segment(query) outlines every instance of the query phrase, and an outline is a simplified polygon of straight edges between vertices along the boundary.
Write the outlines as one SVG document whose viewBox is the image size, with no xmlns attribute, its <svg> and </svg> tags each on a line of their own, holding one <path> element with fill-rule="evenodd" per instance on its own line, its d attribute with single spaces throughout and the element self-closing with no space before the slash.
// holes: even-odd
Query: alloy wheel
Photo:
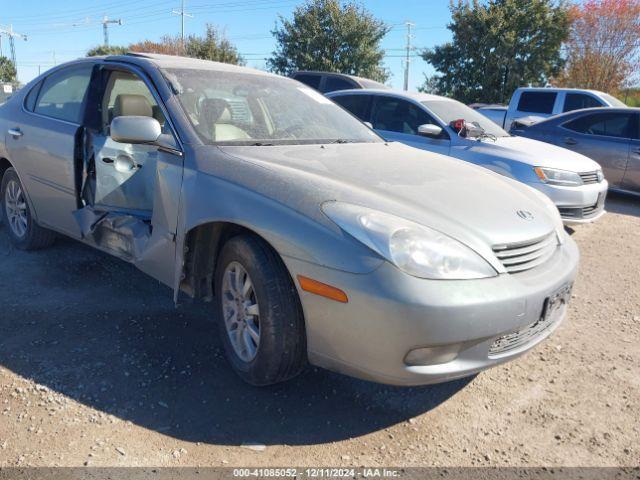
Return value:
<svg viewBox="0 0 640 480">
<path fill-rule="evenodd" d="M 259 307 L 253 283 L 248 273 L 240 263 L 231 261 L 224 271 L 222 282 L 222 308 L 226 330 L 233 348 L 238 357 L 245 362 L 251 362 L 256 356 L 260 342 L 260 316 Z"/>
<path fill-rule="evenodd" d="M 28 226 L 28 214 L 26 200 L 22 189 L 18 182 L 11 180 L 6 184 L 5 199 L 5 207 L 9 226 L 16 237 L 23 238 L 26 234 Z"/>
</svg>

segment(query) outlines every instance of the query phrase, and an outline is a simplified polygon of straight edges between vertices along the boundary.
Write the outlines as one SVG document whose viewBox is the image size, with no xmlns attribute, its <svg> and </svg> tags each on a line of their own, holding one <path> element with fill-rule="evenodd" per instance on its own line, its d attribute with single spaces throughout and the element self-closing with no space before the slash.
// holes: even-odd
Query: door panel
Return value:
<svg viewBox="0 0 640 480">
<path fill-rule="evenodd" d="M 75 192 L 74 154 L 75 150 L 75 137 L 80 127 L 56 120 L 23 113 L 15 118 L 19 121 L 9 122 L 10 128 L 22 132 L 21 136 L 6 135 L 6 144 L 11 158 L 15 158 L 22 168 L 21 176 L 34 207 L 39 223 L 52 227 L 74 237 L 78 237 L 80 232 L 71 214 L 77 207 Z"/>
<path fill-rule="evenodd" d="M 104 208 L 110 210 L 120 210 L 138 214 L 145 217 L 150 217 L 153 209 L 153 193 L 158 152 L 156 146 L 123 144 L 114 141 L 109 137 L 102 135 L 95 135 L 93 141 L 95 148 L 96 189 L 94 204 L 95 208 Z"/>
<path fill-rule="evenodd" d="M 8 124 L 9 131 L 6 136 L 6 144 L 11 156 L 22 168 L 22 178 L 40 223 L 76 237 L 81 233 L 71 213 L 78 207 L 75 191 L 76 183 L 75 161 L 79 154 L 81 127 L 88 88 L 94 67 L 94 63 L 84 63 L 69 66 L 55 71 L 33 87 L 26 97 L 24 111 L 19 104 L 14 108 L 12 121 Z"/>
<path fill-rule="evenodd" d="M 93 134 L 93 147 L 95 154 L 95 166 L 96 176 L 95 197 L 93 203 L 94 208 L 109 211 L 122 211 L 136 214 L 144 218 L 150 218 L 152 214 L 158 155 L 158 147 L 151 145 L 138 145 L 115 142 L 109 135 L 109 126 L 113 118 L 120 116 L 145 116 L 154 117 L 164 126 L 165 120 L 157 102 L 143 80 L 130 72 L 116 71 L 110 73 L 102 103 L 102 130 Z"/>
<path fill-rule="evenodd" d="M 558 145 L 580 153 L 598 162 L 602 167 L 605 177 L 612 187 L 620 187 L 622 182 L 629 158 L 629 152 L 631 140 L 631 130 L 633 122 L 633 115 L 629 113 L 611 112 L 604 108 L 602 112 L 586 114 L 578 117 L 564 124 L 559 130 Z"/>
<path fill-rule="evenodd" d="M 622 183 L 622 189 L 640 193 L 640 140 L 635 139 L 631 141 L 630 148 L 629 159 Z"/>
</svg>

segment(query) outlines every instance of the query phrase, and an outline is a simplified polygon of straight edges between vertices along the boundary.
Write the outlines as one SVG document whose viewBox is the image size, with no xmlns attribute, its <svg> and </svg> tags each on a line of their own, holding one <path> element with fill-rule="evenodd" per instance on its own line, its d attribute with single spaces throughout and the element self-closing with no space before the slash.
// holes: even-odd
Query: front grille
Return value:
<svg viewBox="0 0 640 480">
<path fill-rule="evenodd" d="M 594 172 L 590 172 L 578 173 L 581 178 L 584 184 L 590 184 L 599 183 L 598 172 L 596 171 L 592 171 Z"/>
<path fill-rule="evenodd" d="M 595 216 L 600 213 L 602 207 L 599 202 L 592 205 L 580 208 L 581 207 L 559 207 L 559 211 L 562 218 L 569 219 L 588 219 Z"/>
<path fill-rule="evenodd" d="M 497 356 L 517 349 L 533 341 L 549 329 L 562 317 L 559 316 L 551 319 L 542 319 L 525 327 L 521 330 L 504 335 L 494 341 L 489 350 L 489 356 Z"/>
<path fill-rule="evenodd" d="M 597 203 L 596 204 L 582 208 L 582 214 L 583 218 L 588 218 L 595 215 L 597 212 L 598 214 L 599 207 Z"/>
<path fill-rule="evenodd" d="M 496 256 L 502 263 L 508 273 L 516 273 L 529 270 L 546 262 L 555 252 L 558 246 L 558 240 L 555 233 L 552 233 L 532 241 L 503 245 L 494 246 L 493 250 Z"/>
</svg>

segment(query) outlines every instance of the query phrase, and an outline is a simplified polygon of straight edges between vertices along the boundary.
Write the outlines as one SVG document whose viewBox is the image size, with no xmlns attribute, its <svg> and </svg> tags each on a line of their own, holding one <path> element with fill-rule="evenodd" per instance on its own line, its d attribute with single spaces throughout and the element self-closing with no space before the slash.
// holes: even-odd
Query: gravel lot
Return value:
<svg viewBox="0 0 640 480">
<path fill-rule="evenodd" d="M 244 385 L 226 366 L 220 341 L 212 331 L 210 305 L 190 304 L 174 309 L 170 290 L 125 263 L 70 240 L 60 239 L 52 249 L 31 253 L 11 250 L 4 228 L 0 225 L 0 466 L 127 466 L 348 466 L 442 466 L 501 465 L 524 466 L 632 466 L 640 464 L 640 200 L 612 195 L 608 202 L 609 213 L 597 224 L 576 227 L 573 235 L 582 250 L 582 264 L 568 318 L 550 339 L 525 357 L 467 380 L 424 388 L 393 388 L 362 382 L 314 368 L 286 385 L 259 389 Z"/>
</svg>

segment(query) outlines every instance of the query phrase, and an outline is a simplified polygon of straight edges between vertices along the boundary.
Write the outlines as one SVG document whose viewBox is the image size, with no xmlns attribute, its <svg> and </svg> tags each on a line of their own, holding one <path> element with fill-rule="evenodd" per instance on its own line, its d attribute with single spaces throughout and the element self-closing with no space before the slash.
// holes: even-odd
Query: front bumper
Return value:
<svg viewBox="0 0 640 480">
<path fill-rule="evenodd" d="M 519 274 L 502 274 L 493 278 L 459 281 L 426 280 L 408 276 L 387 262 L 369 274 L 355 274 L 334 270 L 288 257 L 284 259 L 294 279 L 300 274 L 337 287 L 345 291 L 349 299 L 348 303 L 339 303 L 298 289 L 305 316 L 309 359 L 312 364 L 357 377 L 378 382 L 399 385 L 418 385 L 442 382 L 470 375 L 517 357 L 530 349 L 551 333 L 566 315 L 563 308 L 549 326 L 518 347 L 501 354 L 490 354 L 491 347 L 501 337 L 528 328 L 539 320 L 546 299 L 564 286 L 573 283 L 577 270 L 579 254 L 574 241 L 567 236 L 565 244 L 543 265 Z M 407 365 L 404 360 L 409 350 L 432 347 L 460 349 L 456 357 L 440 364 Z"/>
<path fill-rule="evenodd" d="M 567 187 L 550 185 L 539 182 L 530 185 L 548 196 L 558 208 L 564 223 L 569 224 L 591 223 L 597 220 L 606 213 L 604 208 L 606 196 L 608 188 L 608 182 L 604 179 L 602 182 L 585 185 L 577 187 Z"/>
</svg>

